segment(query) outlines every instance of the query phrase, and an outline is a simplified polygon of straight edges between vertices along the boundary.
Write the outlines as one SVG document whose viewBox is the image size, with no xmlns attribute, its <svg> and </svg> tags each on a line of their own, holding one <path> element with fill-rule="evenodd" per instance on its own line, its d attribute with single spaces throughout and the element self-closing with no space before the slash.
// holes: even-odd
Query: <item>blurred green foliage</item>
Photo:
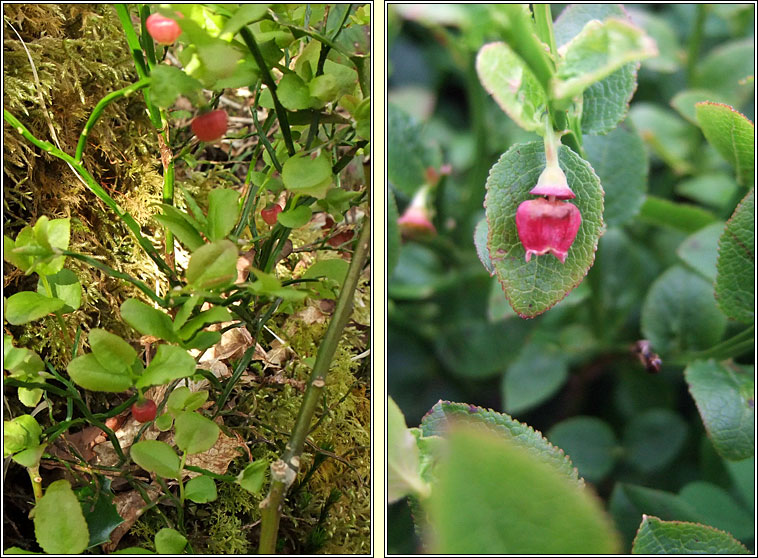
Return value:
<svg viewBox="0 0 758 558">
<path fill-rule="evenodd" d="M 484 215 L 485 184 L 490 168 L 512 144 L 540 139 L 513 123 L 481 86 L 474 66 L 477 52 L 486 42 L 504 40 L 502 7 L 495 5 L 390 5 L 388 14 L 389 192 L 401 216 L 417 189 L 429 181 L 429 167 L 443 174 L 432 191 L 435 236 L 390 243 L 388 300 L 388 391 L 412 427 L 439 400 L 460 401 L 507 413 L 539 430 L 566 452 L 605 502 L 628 551 L 644 512 L 666 520 L 694 521 L 727 530 L 752 550 L 754 533 L 743 525 L 753 521 L 752 481 L 746 475 L 754 469 L 754 457 L 731 462 L 715 449 L 700 416 L 706 406 L 689 393 L 683 370 L 697 359 L 727 362 L 729 372 L 750 379 L 740 401 L 753 411 L 754 333 L 718 305 L 715 295 L 719 238 L 727 222 L 755 182 L 739 184 L 734 167 L 703 137 L 693 103 L 708 100 L 727 103 L 754 122 L 753 5 L 634 5 L 627 9 L 633 21 L 658 42 L 660 56 L 643 61 L 637 73 L 638 87 L 622 126 L 605 136 L 585 136 L 583 147 L 605 190 L 605 234 L 601 237 L 594 264 L 582 284 L 552 309 L 532 320 L 521 319 L 511 310 L 499 285 L 480 262 L 473 242 L 475 227 Z M 421 550 L 406 502 L 388 507 L 388 553 L 412 553 Z M 659 354 L 663 365 L 658 373 L 647 372 L 636 341 L 646 338 L 652 342 L 649 352 Z M 716 526 L 710 507 L 729 511 Z M 648 166 L 647 174 L 626 174 L 624 169 Z M 552 16 L 557 20 L 565 6 L 552 4 Z M 754 250 L 742 273 L 754 270 Z M 645 153 L 637 149 L 635 135 L 644 141 Z M 388 230 L 395 239 L 398 232 L 393 221 Z"/>
</svg>

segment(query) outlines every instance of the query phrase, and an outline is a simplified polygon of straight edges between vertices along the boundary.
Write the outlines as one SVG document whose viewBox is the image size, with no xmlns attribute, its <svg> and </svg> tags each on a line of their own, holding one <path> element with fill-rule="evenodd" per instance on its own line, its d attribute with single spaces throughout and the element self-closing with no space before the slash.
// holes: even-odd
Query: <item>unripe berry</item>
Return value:
<svg viewBox="0 0 758 558">
<path fill-rule="evenodd" d="M 268 207 L 261 210 L 261 215 L 264 221 L 269 225 L 273 225 L 277 222 L 277 218 L 278 214 L 282 212 L 282 208 L 279 204 L 275 204 L 269 207 Z"/>
<path fill-rule="evenodd" d="M 131 408 L 132 415 L 135 420 L 142 423 L 151 421 L 155 419 L 157 411 L 157 405 L 152 399 L 144 399 L 133 404 Z"/>
<path fill-rule="evenodd" d="M 221 109 L 217 109 L 200 115 L 194 118 L 191 124 L 192 131 L 200 141 L 211 142 L 218 140 L 227 132 L 227 115 L 225 111 Z"/>
<path fill-rule="evenodd" d="M 146 28 L 151 37 L 160 44 L 165 45 L 172 45 L 182 33 L 180 26 L 175 20 L 165 17 L 158 13 L 154 13 L 149 16 L 146 21 Z"/>
</svg>

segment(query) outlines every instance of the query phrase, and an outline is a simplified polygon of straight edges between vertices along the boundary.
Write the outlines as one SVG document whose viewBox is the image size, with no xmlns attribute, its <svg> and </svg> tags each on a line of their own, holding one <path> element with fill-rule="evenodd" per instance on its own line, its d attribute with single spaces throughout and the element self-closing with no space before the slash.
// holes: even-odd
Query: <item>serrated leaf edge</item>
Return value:
<svg viewBox="0 0 758 558">
<path fill-rule="evenodd" d="M 633 550 L 638 537 L 643 527 L 646 523 L 648 519 L 654 519 L 662 523 L 669 524 L 678 524 L 691 525 L 716 532 L 717 533 L 723 534 L 731 538 L 744 549 L 746 554 L 750 554 L 747 548 L 730 533 L 726 531 L 704 524 L 686 521 L 674 520 L 667 521 L 651 515 L 643 514 L 642 516 L 642 520 L 635 534 L 632 549 Z"/>
</svg>

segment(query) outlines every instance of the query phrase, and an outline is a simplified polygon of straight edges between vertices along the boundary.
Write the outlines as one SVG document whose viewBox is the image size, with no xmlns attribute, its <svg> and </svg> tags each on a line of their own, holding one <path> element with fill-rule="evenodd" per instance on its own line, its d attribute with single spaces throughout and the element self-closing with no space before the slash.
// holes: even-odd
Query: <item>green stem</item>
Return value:
<svg viewBox="0 0 758 558">
<path fill-rule="evenodd" d="M 698 4 L 696 10 L 696 17 L 688 45 L 687 62 L 687 84 L 692 85 L 699 57 L 703 34 L 705 21 L 709 7 L 704 4 Z"/>
<path fill-rule="evenodd" d="M 369 253 L 370 223 L 367 218 L 363 223 L 354 254 L 340 292 L 334 313 L 323 340 L 320 345 L 311 376 L 289 441 L 281 458 L 271 466 L 272 480 L 268 495 L 261 504 L 262 524 L 259 547 L 259 554 L 272 554 L 275 550 L 282 503 L 287 490 L 296 477 L 305 440 L 310 428 L 310 424 L 324 388 L 327 374 L 344 328 L 352 312 L 353 300 L 360 276 Z"/>
<path fill-rule="evenodd" d="M 549 95 L 550 83 L 554 73 L 554 68 L 552 62 L 535 33 L 536 31 L 534 22 L 521 5 L 513 4 L 507 4 L 502 7 L 507 16 L 503 30 L 503 34 L 508 44 L 527 64 L 545 91 Z"/>
<path fill-rule="evenodd" d="M 94 267 L 103 271 L 109 275 L 116 278 L 121 279 L 135 286 L 145 294 L 152 300 L 163 307 L 167 307 L 166 302 L 144 283 L 138 279 L 134 278 L 127 274 L 118 271 L 106 265 L 95 259 L 85 255 L 68 251 L 62 251 L 63 255 L 80 260 Z"/>
<path fill-rule="evenodd" d="M 136 70 L 139 78 L 141 80 L 149 76 L 149 69 L 146 64 L 143 51 L 139 40 L 133 27 L 127 4 L 116 4 L 115 8 L 123 29 L 127 43 L 135 63 Z M 143 94 L 151 122 L 156 129 L 161 129 L 161 120 L 159 112 L 153 104 L 150 99 L 149 91 L 144 91 Z"/>
<path fill-rule="evenodd" d="M 74 159 L 77 162 L 81 162 L 88 135 L 101 115 L 107 105 L 116 100 L 122 97 L 126 97 L 136 91 L 148 86 L 151 82 L 151 78 L 147 77 L 135 83 L 107 95 L 100 100 L 93 110 L 82 131 L 78 142 Z"/>
<path fill-rule="evenodd" d="M 715 359 L 720 360 L 739 356 L 754 346 L 754 341 L 755 325 L 750 327 L 736 334 L 732 337 L 708 349 L 702 351 L 689 353 L 682 355 L 678 358 L 673 360 L 671 364 L 686 365 L 695 360 Z"/>
<path fill-rule="evenodd" d="M 557 60 L 557 49 L 553 29 L 552 17 L 550 4 L 533 4 L 532 8 L 536 25 L 537 34 L 541 41 L 545 43 L 549 46 L 553 59 Z"/>
<path fill-rule="evenodd" d="M 35 466 L 26 468 L 28 473 L 32 484 L 35 501 L 36 503 L 41 499 L 43 495 L 42 484 L 42 479 L 39 473 L 39 463 Z"/>
<path fill-rule="evenodd" d="M 290 156 L 295 155 L 295 150 L 287 117 L 287 112 L 281 104 L 276 91 L 276 84 L 265 61 L 252 32 L 246 27 L 242 27 L 240 33 L 249 50 L 250 50 L 262 74 L 261 77 L 263 81 L 269 89 L 271 93 L 277 117 L 288 152 Z"/>
<path fill-rule="evenodd" d="M 178 477 L 179 493 L 179 501 L 181 506 L 183 507 L 185 499 L 184 492 L 184 484 L 182 478 L 183 476 L 181 472 L 184 470 L 186 462 L 187 456 L 187 452 L 183 452 L 182 454 L 180 466 L 180 473 Z"/>
<path fill-rule="evenodd" d="M 154 262 L 158 265 L 159 269 L 173 281 L 178 283 L 178 279 L 173 271 L 160 256 L 155 248 L 140 232 L 140 226 L 129 213 L 124 211 L 84 167 L 81 163 L 49 142 L 38 139 L 6 109 L 4 109 L 4 119 L 16 129 L 25 139 L 44 151 L 70 164 L 83 180 L 90 190 L 121 218 L 136 238 L 140 245 Z"/>
</svg>

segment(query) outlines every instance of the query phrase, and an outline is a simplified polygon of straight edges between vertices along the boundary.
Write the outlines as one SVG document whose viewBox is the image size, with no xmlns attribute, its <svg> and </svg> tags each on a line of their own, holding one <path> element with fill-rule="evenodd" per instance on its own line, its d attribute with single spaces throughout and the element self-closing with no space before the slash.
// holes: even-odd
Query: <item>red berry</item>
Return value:
<svg viewBox="0 0 758 558">
<path fill-rule="evenodd" d="M 157 408 L 156 403 L 150 399 L 144 399 L 146 400 L 139 401 L 133 404 L 131 408 L 132 415 L 135 420 L 142 423 L 154 420 L 156 416 Z"/>
<path fill-rule="evenodd" d="M 354 234 L 353 230 L 347 230 L 339 233 L 331 237 L 327 240 L 328 244 L 336 248 L 349 241 L 353 238 Z"/>
<path fill-rule="evenodd" d="M 271 206 L 261 210 L 261 215 L 264 221 L 269 225 L 274 225 L 277 221 L 277 215 L 282 212 L 283 208 L 278 203 Z"/>
<path fill-rule="evenodd" d="M 198 116 L 194 118 L 191 124 L 192 131 L 200 141 L 211 142 L 218 140 L 227 132 L 227 115 L 224 110 L 218 109 Z"/>
<path fill-rule="evenodd" d="M 180 26 L 175 20 L 165 17 L 158 13 L 154 13 L 149 16 L 146 21 L 146 28 L 151 37 L 160 44 L 165 45 L 172 45 L 182 33 Z"/>
</svg>

